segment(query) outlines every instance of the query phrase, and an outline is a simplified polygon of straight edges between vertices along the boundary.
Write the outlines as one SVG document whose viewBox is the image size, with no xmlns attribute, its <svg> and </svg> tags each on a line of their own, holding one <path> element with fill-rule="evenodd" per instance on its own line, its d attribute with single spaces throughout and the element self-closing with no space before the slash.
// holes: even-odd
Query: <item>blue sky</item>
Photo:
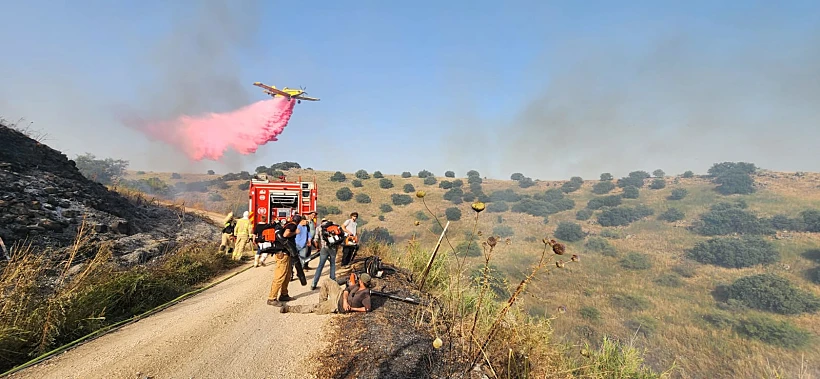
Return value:
<svg viewBox="0 0 820 379">
<path fill-rule="evenodd" d="M 361 168 L 389 173 L 455 170 L 459 176 L 474 168 L 489 177 L 504 178 L 517 171 L 539 179 L 594 178 L 603 171 L 625 176 L 631 170 L 705 171 L 714 161 L 745 160 L 776 171 L 819 170 L 813 140 L 820 138 L 817 105 L 820 101 L 818 34 L 820 7 L 816 2 L 613 2 L 478 1 L 230 2 L 223 9 L 214 1 L 35 1 L 4 2 L 0 36 L 6 55 L 1 61 L 0 115 L 12 120 L 23 116 L 50 134 L 49 144 L 71 156 L 85 152 L 129 160 L 133 169 L 239 171 L 290 159 L 317 169 L 352 172 Z M 279 142 L 264 145 L 254 156 L 228 157 L 222 162 L 187 163 L 182 155 L 119 124 L 113 110 L 122 107 L 150 116 L 226 110 L 264 98 L 252 82 L 257 81 L 289 87 L 304 86 L 322 102 L 299 104 Z"/>
</svg>

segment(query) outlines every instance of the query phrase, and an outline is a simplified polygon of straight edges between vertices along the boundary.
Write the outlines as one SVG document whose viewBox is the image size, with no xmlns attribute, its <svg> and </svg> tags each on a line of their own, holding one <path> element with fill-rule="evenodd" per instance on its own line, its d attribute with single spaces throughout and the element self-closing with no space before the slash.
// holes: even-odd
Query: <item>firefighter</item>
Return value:
<svg viewBox="0 0 820 379">
<path fill-rule="evenodd" d="M 223 221 L 223 226 L 221 244 L 219 248 L 219 252 L 225 251 L 226 254 L 230 254 L 234 248 L 231 245 L 235 225 L 235 221 L 233 218 L 233 212 L 229 212 Z"/>
<path fill-rule="evenodd" d="M 253 231 L 251 223 L 249 219 L 249 212 L 245 211 L 242 218 L 236 221 L 234 232 L 236 239 L 234 250 L 232 256 L 232 260 L 241 260 L 241 259 L 248 244 Z"/>
</svg>

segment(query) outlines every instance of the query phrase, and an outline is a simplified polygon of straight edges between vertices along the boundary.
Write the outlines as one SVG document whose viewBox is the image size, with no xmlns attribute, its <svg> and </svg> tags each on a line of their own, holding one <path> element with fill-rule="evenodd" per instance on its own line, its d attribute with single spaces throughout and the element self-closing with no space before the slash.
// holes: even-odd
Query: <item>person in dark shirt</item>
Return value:
<svg viewBox="0 0 820 379">
<path fill-rule="evenodd" d="M 299 305 L 290 306 L 285 304 L 280 310 L 281 313 L 314 313 L 321 314 L 338 313 L 361 312 L 368 312 L 372 310 L 371 306 L 370 295 L 371 277 L 366 273 L 362 273 L 356 282 L 345 285 L 340 285 L 335 281 L 325 278 L 322 280 L 320 288 L 320 300 L 317 304 Z"/>
<path fill-rule="evenodd" d="M 272 223 L 259 223 L 254 226 L 253 233 L 253 238 L 257 247 L 253 267 L 265 266 L 265 261 L 270 251 L 271 242 L 267 242 L 263 235 L 263 231 L 270 229 L 275 229 L 275 225 Z"/>
<path fill-rule="evenodd" d="M 274 271 L 274 279 L 272 283 L 267 302 L 268 305 L 277 306 L 281 306 L 281 302 L 291 300 L 291 298 L 288 294 L 288 285 L 290 281 L 292 272 L 291 255 L 286 251 L 278 251 L 273 255 L 276 262 L 276 267 Z M 283 231 L 278 235 L 277 240 L 280 236 L 284 239 L 283 243 L 290 246 L 289 249 L 295 250 L 295 240 L 296 236 L 299 232 L 297 225 L 301 220 L 301 216 L 295 214 L 291 220 L 283 226 Z"/>
</svg>

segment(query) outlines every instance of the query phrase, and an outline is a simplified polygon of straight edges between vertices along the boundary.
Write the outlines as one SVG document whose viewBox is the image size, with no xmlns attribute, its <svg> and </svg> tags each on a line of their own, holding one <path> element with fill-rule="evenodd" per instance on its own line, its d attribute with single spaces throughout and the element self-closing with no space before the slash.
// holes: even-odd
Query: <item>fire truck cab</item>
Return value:
<svg viewBox="0 0 820 379">
<path fill-rule="evenodd" d="M 303 181 L 301 177 L 295 182 L 288 182 L 284 176 L 279 177 L 278 180 L 272 180 L 265 174 L 257 174 L 251 180 L 249 188 L 249 208 L 254 214 L 253 219 L 255 224 L 286 220 L 297 213 L 303 215 L 312 211 L 316 211 L 317 199 L 317 189 L 315 179 L 311 182 Z"/>
</svg>

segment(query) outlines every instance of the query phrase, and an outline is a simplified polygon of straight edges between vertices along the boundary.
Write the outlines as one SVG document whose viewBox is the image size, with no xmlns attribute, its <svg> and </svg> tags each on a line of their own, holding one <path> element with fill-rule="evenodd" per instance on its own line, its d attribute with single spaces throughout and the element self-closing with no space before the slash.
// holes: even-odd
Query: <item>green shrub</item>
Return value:
<svg viewBox="0 0 820 379">
<path fill-rule="evenodd" d="M 783 321 L 779 321 L 763 316 L 753 315 L 745 319 L 741 320 L 735 324 L 734 330 L 739 334 L 746 337 L 759 340 L 768 344 L 794 349 L 807 345 L 811 338 L 811 333 L 798 328 L 789 322 Z"/>
<path fill-rule="evenodd" d="M 385 219 L 384 215 L 379 215 L 378 218 L 379 221 L 385 221 Z"/>
<path fill-rule="evenodd" d="M 416 191 L 412 183 L 406 183 L 403 187 L 403 192 L 406 193 L 413 193 Z"/>
<path fill-rule="evenodd" d="M 456 246 L 455 251 L 457 255 L 465 254 L 471 257 L 477 257 L 482 255 L 482 250 L 478 243 L 474 241 L 471 243 L 467 241 L 463 241 Z M 439 230 L 438 232 L 434 229 L 433 231 L 437 233 L 441 232 L 441 228 L 438 223 L 434 223 L 435 226 L 438 226 Z"/>
<path fill-rule="evenodd" d="M 611 239 L 619 239 L 624 238 L 624 234 L 622 230 L 607 228 L 605 228 L 601 230 L 600 236 L 603 237 Z"/>
<path fill-rule="evenodd" d="M 690 278 L 694 277 L 697 272 L 697 266 L 689 262 L 685 262 L 672 268 L 673 271 L 683 277 Z"/>
<path fill-rule="evenodd" d="M 444 175 L 448 178 L 453 178 L 455 177 L 455 173 L 452 171 L 446 171 Z"/>
<path fill-rule="evenodd" d="M 603 210 L 597 217 L 597 220 L 599 224 L 605 227 L 612 226 L 623 226 L 628 225 L 645 217 L 652 215 L 654 212 L 649 208 L 642 205 L 639 205 L 633 208 L 629 207 L 616 207 Z"/>
<path fill-rule="evenodd" d="M 356 179 L 351 182 L 351 183 L 355 188 L 359 188 L 363 187 L 363 183 L 358 179 Z"/>
<path fill-rule="evenodd" d="M 391 196 L 391 200 L 393 204 L 398 206 L 402 205 L 406 205 L 412 203 L 413 199 L 408 195 L 404 194 L 392 194 Z"/>
<path fill-rule="evenodd" d="M 384 177 L 382 173 L 382 172 L 377 170 L 373 172 L 373 177 L 379 179 L 383 178 Z"/>
<path fill-rule="evenodd" d="M 586 250 L 600 253 L 603 255 L 612 257 L 617 256 L 617 250 L 606 239 L 599 237 L 590 237 L 586 242 L 584 246 Z"/>
<path fill-rule="evenodd" d="M 685 198 L 689 191 L 683 188 L 677 188 L 672 190 L 670 196 L 667 197 L 668 200 L 680 200 L 684 198 Z"/>
<path fill-rule="evenodd" d="M 576 220 L 585 221 L 590 219 L 593 214 L 593 211 L 589 209 L 581 209 L 576 212 Z"/>
<path fill-rule="evenodd" d="M 456 179 L 452 181 L 452 188 L 459 188 L 463 186 L 464 182 L 460 179 Z"/>
<path fill-rule="evenodd" d="M 171 179 L 180 179 L 183 177 L 178 173 L 172 173 L 171 175 Z"/>
<path fill-rule="evenodd" d="M 613 175 L 610 173 L 602 173 L 600 176 L 600 180 L 603 181 L 610 181 L 614 179 Z"/>
<path fill-rule="evenodd" d="M 461 219 L 462 213 L 460 209 L 456 207 L 450 207 L 445 210 L 445 215 L 448 221 L 457 221 Z"/>
<path fill-rule="evenodd" d="M 350 200 L 353 196 L 353 192 L 347 187 L 343 187 L 336 191 L 336 198 L 342 201 L 346 201 Z"/>
<path fill-rule="evenodd" d="M 513 173 L 512 175 L 511 173 L 510 179 L 514 181 L 519 181 L 525 177 L 522 173 Z"/>
<path fill-rule="evenodd" d="M 667 273 L 660 276 L 653 281 L 657 284 L 666 287 L 680 287 L 683 283 L 679 276 L 671 273 Z"/>
<path fill-rule="evenodd" d="M 357 203 L 366 204 L 371 202 L 371 198 L 366 194 L 364 193 L 360 193 L 355 196 L 355 200 Z"/>
<path fill-rule="evenodd" d="M 623 191 L 621 195 L 624 199 L 635 199 L 639 198 L 640 193 L 638 187 L 632 186 L 627 186 L 623 188 Z"/>
<path fill-rule="evenodd" d="M 747 236 L 740 238 L 731 237 L 727 238 L 713 238 L 707 241 L 698 242 L 693 249 L 687 251 L 687 256 L 701 263 L 716 265 L 729 268 L 738 268 L 749 267 L 760 264 L 768 264 L 776 262 L 780 259 L 780 253 L 776 251 L 771 243 L 758 236 Z"/>
<path fill-rule="evenodd" d="M 611 196 L 595 197 L 589 200 L 586 208 L 593 210 L 600 209 L 604 207 L 615 207 L 622 204 L 622 200 L 621 196 L 617 195 L 609 195 Z"/>
<path fill-rule="evenodd" d="M 241 183 L 236 187 L 240 190 L 245 191 L 249 190 L 250 183 L 248 182 L 245 182 Z"/>
<path fill-rule="evenodd" d="M 618 187 L 625 188 L 630 186 L 638 188 L 642 188 L 644 185 L 644 180 L 651 177 L 648 172 L 642 171 L 633 171 L 626 177 L 619 179 L 617 182 Z"/>
<path fill-rule="evenodd" d="M 504 190 L 499 191 L 495 191 L 490 194 L 490 198 L 492 202 L 497 202 L 501 201 L 513 203 L 521 200 L 522 196 L 518 193 L 513 190 L 508 188 Z"/>
<path fill-rule="evenodd" d="M 739 234 L 766 235 L 773 235 L 774 231 L 769 223 L 764 220 L 760 219 L 754 214 L 744 209 L 748 206 L 743 202 L 731 203 L 722 202 L 712 206 L 708 212 L 701 215 L 699 220 L 693 227 L 694 231 L 702 235 L 709 236 L 726 235 L 735 233 Z"/>
<path fill-rule="evenodd" d="M 571 177 L 570 181 L 566 182 L 561 186 L 561 190 L 565 193 L 569 193 L 574 192 L 581 188 L 581 187 L 583 183 L 583 179 L 580 177 Z"/>
<path fill-rule="evenodd" d="M 820 211 L 816 210 L 805 210 L 800 213 L 801 216 L 805 225 L 805 231 L 816 233 L 820 232 Z"/>
<path fill-rule="evenodd" d="M 139 175 L 143 175 L 147 173 L 146 172 L 141 170 L 136 172 L 138 176 Z M 209 175 L 213 175 L 214 174 L 210 174 L 210 173 L 214 171 L 213 170 L 209 170 L 209 171 Z"/>
<path fill-rule="evenodd" d="M 331 206 L 327 206 L 326 211 L 327 209 L 327 214 L 332 215 L 337 215 L 342 213 L 340 208 L 336 206 L 332 205 Z"/>
<path fill-rule="evenodd" d="M 713 177 L 713 182 L 719 185 L 716 190 L 723 195 L 740 194 L 750 194 L 755 191 L 754 184 L 754 180 L 751 175 L 755 173 L 757 169 L 755 165 L 751 163 L 741 162 L 724 162 L 720 163 L 716 163 L 708 170 L 708 174 Z"/>
<path fill-rule="evenodd" d="M 506 225 L 498 225 L 493 228 L 493 233 L 494 235 L 502 238 L 511 237 L 515 234 L 513 230 L 510 226 Z"/>
<path fill-rule="evenodd" d="M 735 325 L 736 321 L 731 315 L 721 312 L 715 312 L 713 313 L 703 314 L 701 317 L 702 319 L 714 327 L 718 329 L 724 329 Z"/>
<path fill-rule="evenodd" d="M 657 178 L 661 178 L 665 177 L 665 173 L 664 171 L 660 169 L 656 169 L 652 174 Z"/>
<path fill-rule="evenodd" d="M 650 189 L 662 189 L 666 187 L 666 181 L 663 179 L 659 178 L 655 178 L 651 183 L 650 185 Z"/>
<path fill-rule="evenodd" d="M 402 171 L 401 177 L 404 178 L 409 178 L 413 175 L 409 172 L 405 172 L 407 171 L 403 172 Z"/>
<path fill-rule="evenodd" d="M 418 173 L 418 177 L 423 179 L 429 177 L 433 175 L 432 173 L 426 170 L 423 170 Z"/>
<path fill-rule="evenodd" d="M 593 185 L 592 189 L 592 193 L 602 195 L 610 192 L 617 187 L 616 186 L 612 181 L 601 181 Z"/>
<path fill-rule="evenodd" d="M 370 177 L 370 176 L 366 170 L 362 169 L 359 169 L 355 174 L 356 178 L 363 180 L 369 179 Z"/>
<path fill-rule="evenodd" d="M 383 213 L 388 213 L 393 211 L 393 209 L 391 205 L 387 204 L 381 204 L 380 207 L 380 211 Z"/>
<path fill-rule="evenodd" d="M 620 265 L 624 268 L 632 270 L 646 270 L 652 267 L 652 264 L 650 260 L 648 255 L 645 254 L 632 252 L 627 255 L 620 261 Z"/>
<path fill-rule="evenodd" d="M 559 239 L 569 242 L 573 242 L 578 241 L 583 239 L 586 235 L 579 224 L 571 222 L 565 222 L 563 221 L 559 223 L 554 234 Z"/>
<path fill-rule="evenodd" d="M 690 178 L 694 177 L 694 173 L 692 171 L 688 170 L 682 174 L 683 179 L 684 178 Z"/>
<path fill-rule="evenodd" d="M 437 183 L 437 179 L 433 176 L 428 176 L 424 178 L 423 183 L 426 185 L 432 185 Z"/>
<path fill-rule="evenodd" d="M 393 188 L 395 186 L 394 185 L 391 179 L 386 178 L 382 178 L 379 180 L 379 184 L 380 188 L 385 189 Z"/>
<path fill-rule="evenodd" d="M 657 331 L 658 327 L 658 321 L 655 319 L 646 315 L 640 315 L 635 318 L 631 320 L 625 322 L 625 326 L 632 331 L 636 331 L 633 333 L 639 333 L 643 335 L 648 338 L 652 336 Z"/>
<path fill-rule="evenodd" d="M 492 202 L 488 204 L 486 208 L 488 212 L 493 213 L 501 212 L 505 212 L 509 210 L 509 207 L 507 203 L 502 201 L 498 201 L 500 202 Z"/>
<path fill-rule="evenodd" d="M 450 189 L 452 188 L 452 184 L 451 182 L 446 180 L 441 180 L 443 181 L 439 182 L 439 188 L 446 189 Z"/>
<path fill-rule="evenodd" d="M 736 280 L 727 288 L 727 299 L 737 301 L 747 307 L 767 311 L 783 314 L 815 313 L 820 307 L 820 300 L 810 292 L 803 291 L 793 286 L 787 279 L 768 273 L 743 277 Z"/>
<path fill-rule="evenodd" d="M 601 317 L 601 312 L 597 308 L 590 306 L 585 306 L 579 309 L 579 313 L 582 318 L 592 321 L 598 321 Z"/>
<path fill-rule="evenodd" d="M 632 311 L 640 311 L 649 309 L 651 307 L 651 303 L 643 297 L 638 295 L 626 294 L 615 294 L 609 299 L 614 306 L 626 309 Z"/>
<path fill-rule="evenodd" d="M 524 178 L 518 181 L 518 184 L 520 188 L 527 188 L 531 187 L 535 185 L 535 183 L 531 178 L 527 177 Z"/>
<path fill-rule="evenodd" d="M 360 242 L 363 244 L 371 242 L 390 244 L 394 244 L 394 239 L 386 228 L 382 227 L 377 227 L 372 230 L 362 230 L 360 236 Z"/>
<path fill-rule="evenodd" d="M 208 199 L 210 201 L 220 201 L 224 200 L 224 197 L 218 193 L 210 193 Z"/>
<path fill-rule="evenodd" d="M 346 180 L 346 176 L 342 173 L 339 171 L 337 171 L 331 176 L 330 181 L 335 182 L 343 182 Z"/>
<path fill-rule="evenodd" d="M 659 220 L 670 222 L 674 222 L 682 220 L 685 218 L 685 214 L 677 208 L 669 208 L 668 210 L 660 214 L 658 217 Z"/>
</svg>

